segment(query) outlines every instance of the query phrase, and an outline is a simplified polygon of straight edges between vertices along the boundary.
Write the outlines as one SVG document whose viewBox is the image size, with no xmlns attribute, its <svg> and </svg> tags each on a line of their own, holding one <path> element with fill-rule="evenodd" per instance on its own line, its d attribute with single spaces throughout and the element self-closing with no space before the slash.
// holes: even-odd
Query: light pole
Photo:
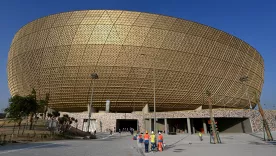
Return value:
<svg viewBox="0 0 276 156">
<path fill-rule="evenodd" d="M 154 82 L 153 84 L 154 86 L 153 85 L 154 95 L 154 132 L 156 135 L 156 84 L 155 69 L 155 63 L 154 61 L 153 74 L 154 78 Z"/>
<path fill-rule="evenodd" d="M 94 84 L 94 80 L 99 78 L 97 74 L 98 73 L 93 73 L 91 74 L 92 82 L 92 86 L 91 99 L 88 109 L 88 127 L 87 132 L 89 132 L 90 124 L 91 113 L 91 109 L 93 97 Z"/>
<path fill-rule="evenodd" d="M 153 100 L 154 104 L 154 132 L 156 135 L 156 82 L 155 67 L 155 60 L 156 59 L 152 58 L 153 62 L 153 75 L 154 79 L 153 77 L 154 81 L 153 84 L 154 98 L 154 102 Z M 141 54 L 141 56 L 146 56 L 146 54 Z"/>
</svg>

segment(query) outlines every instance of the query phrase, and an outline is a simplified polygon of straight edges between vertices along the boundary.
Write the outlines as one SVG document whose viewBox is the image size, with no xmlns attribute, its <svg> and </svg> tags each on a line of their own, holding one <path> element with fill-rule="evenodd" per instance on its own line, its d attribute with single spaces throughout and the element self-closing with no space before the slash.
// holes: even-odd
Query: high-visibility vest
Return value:
<svg viewBox="0 0 276 156">
<path fill-rule="evenodd" d="M 149 140 L 149 135 L 147 134 L 144 135 L 144 140 Z"/>
<path fill-rule="evenodd" d="M 163 141 L 163 137 L 160 133 L 160 135 L 158 135 L 158 142 L 162 142 Z"/>
<path fill-rule="evenodd" d="M 155 135 L 153 134 L 149 137 L 151 138 L 151 142 L 154 143 L 155 143 Z"/>
</svg>

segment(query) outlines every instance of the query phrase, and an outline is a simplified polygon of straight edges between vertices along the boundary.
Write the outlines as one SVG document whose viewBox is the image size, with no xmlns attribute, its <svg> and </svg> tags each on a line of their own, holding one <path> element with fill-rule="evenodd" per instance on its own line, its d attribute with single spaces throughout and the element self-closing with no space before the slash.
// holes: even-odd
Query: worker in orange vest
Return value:
<svg viewBox="0 0 276 156">
<path fill-rule="evenodd" d="M 149 143 L 150 136 L 149 135 L 147 131 L 146 130 L 146 134 L 144 134 L 144 140 L 145 148 L 145 152 L 148 153 Z"/>
<path fill-rule="evenodd" d="M 158 139 L 158 149 L 159 151 L 163 151 L 163 137 L 161 133 L 162 132 L 159 132 Z"/>
</svg>

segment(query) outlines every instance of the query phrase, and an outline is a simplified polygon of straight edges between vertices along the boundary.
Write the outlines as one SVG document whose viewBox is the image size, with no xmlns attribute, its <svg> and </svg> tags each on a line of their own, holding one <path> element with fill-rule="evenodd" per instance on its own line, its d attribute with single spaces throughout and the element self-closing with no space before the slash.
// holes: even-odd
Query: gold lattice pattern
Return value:
<svg viewBox="0 0 276 156">
<path fill-rule="evenodd" d="M 10 49 L 7 68 L 8 72 L 8 82 L 11 94 L 25 95 L 30 93 L 32 87 L 37 90 L 38 98 L 44 98 L 46 93 L 50 93 L 50 108 L 66 111 L 79 111 L 86 110 L 90 100 L 92 80 L 90 74 L 95 72 L 99 75 L 99 79 L 95 80 L 93 102 L 93 107 L 104 110 L 106 99 L 111 101 L 111 111 L 125 111 L 140 110 L 147 104 L 153 109 L 153 82 L 156 81 L 156 103 L 158 111 L 189 109 L 194 109 L 202 105 L 207 106 L 206 90 L 213 92 L 213 101 L 214 107 L 224 107 L 249 108 L 247 93 L 254 107 L 254 92 L 261 93 L 264 79 L 264 64 L 261 55 L 252 47 L 243 41 L 226 33 L 208 26 L 181 19 L 161 15 L 137 12 L 113 10 L 87 10 L 61 13 L 41 18 L 31 22 L 20 29 L 15 35 Z M 243 76 L 248 76 L 248 81 L 243 84 L 239 79 Z"/>
</svg>

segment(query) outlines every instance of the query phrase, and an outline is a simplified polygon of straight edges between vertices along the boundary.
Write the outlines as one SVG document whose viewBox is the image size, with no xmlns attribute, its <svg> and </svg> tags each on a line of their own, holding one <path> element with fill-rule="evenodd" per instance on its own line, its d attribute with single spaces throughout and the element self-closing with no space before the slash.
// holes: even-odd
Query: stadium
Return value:
<svg viewBox="0 0 276 156">
<path fill-rule="evenodd" d="M 249 122 L 252 112 L 250 108 L 255 108 L 256 104 L 254 93 L 261 95 L 262 88 L 264 81 L 264 62 L 262 56 L 250 45 L 234 36 L 211 27 L 190 21 L 162 15 L 131 11 L 109 10 L 85 10 L 60 13 L 40 18 L 29 23 L 21 28 L 15 35 L 10 48 L 7 67 L 9 88 L 12 96 L 29 94 L 33 87 L 37 92 L 39 99 L 43 99 L 48 92 L 50 94 L 49 107 L 53 109 L 75 115 L 84 120 L 88 114 L 83 111 L 87 111 L 89 105 L 92 100 L 95 129 L 119 127 L 134 120 L 138 128 L 145 129 L 152 129 L 152 113 L 155 101 L 157 114 L 161 127 L 167 131 L 179 129 L 167 125 L 174 125 L 175 120 L 166 121 L 173 114 L 177 114 L 173 117 L 178 118 L 177 122 L 183 122 L 183 131 L 190 123 L 190 118 L 199 118 L 193 122 L 205 125 L 208 117 L 204 112 L 208 106 L 206 91 L 210 91 L 212 95 L 212 104 L 219 112 L 217 117 L 225 117 L 230 110 L 236 112 L 247 112 L 242 115 L 227 116 L 234 118 L 246 118 L 239 120 L 239 124 L 245 120 L 252 130 L 252 121 Z M 105 113 L 107 100 L 110 101 L 109 111 Z M 90 75 L 97 74 L 97 80 Z M 196 116 L 195 110 L 202 112 Z M 246 77 L 246 81 L 242 81 L 244 77 Z M 110 121 L 110 117 L 115 119 Z M 118 121 L 124 119 L 128 121 Z M 207 131 L 205 126 L 203 131 Z"/>
</svg>

